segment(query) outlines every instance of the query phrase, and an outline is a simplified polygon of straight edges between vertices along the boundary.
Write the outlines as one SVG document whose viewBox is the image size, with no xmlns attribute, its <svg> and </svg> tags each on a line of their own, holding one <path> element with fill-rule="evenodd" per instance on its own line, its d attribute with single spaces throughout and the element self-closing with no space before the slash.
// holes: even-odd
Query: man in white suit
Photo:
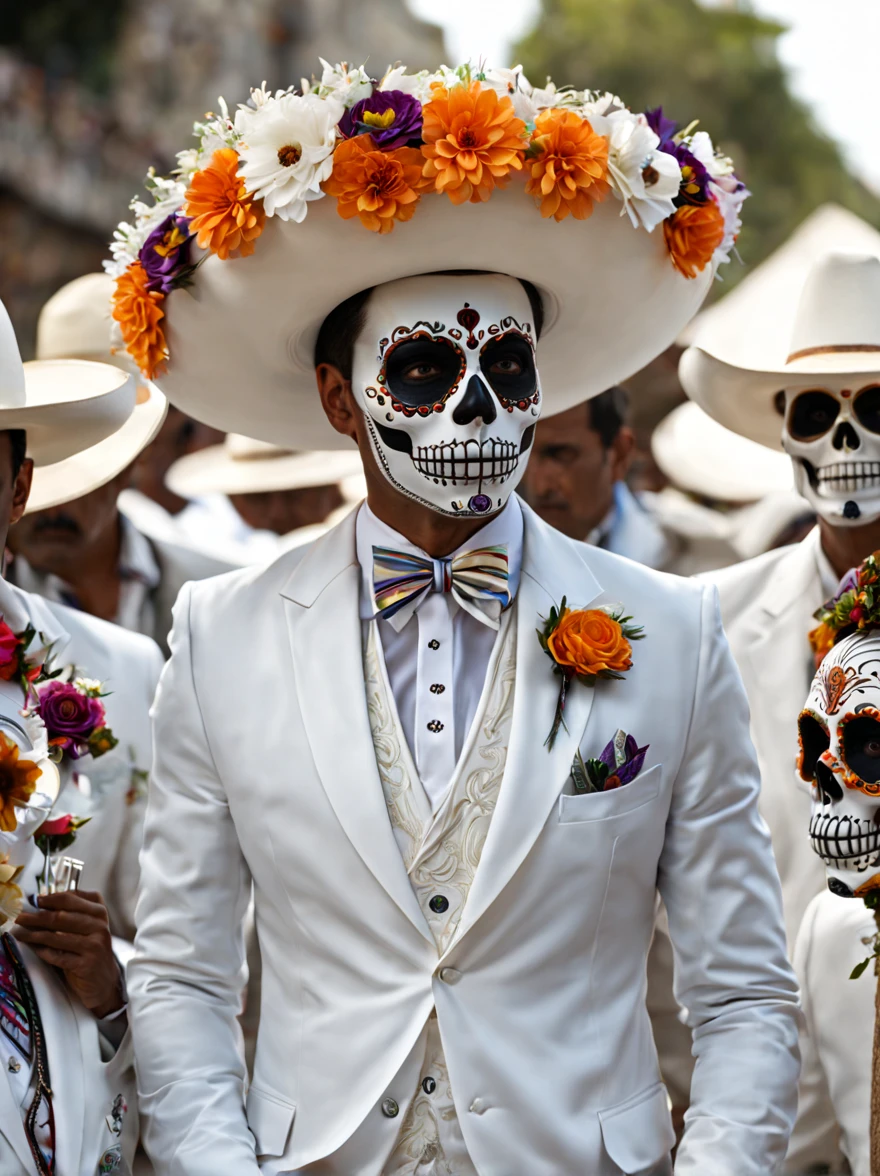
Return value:
<svg viewBox="0 0 880 1176">
<path fill-rule="evenodd" d="M 681 377 L 687 393 L 720 423 L 775 449 L 781 442 L 793 461 L 797 488 L 818 512 L 818 526 L 798 545 L 778 549 L 715 574 L 725 628 L 745 684 L 751 711 L 751 730 L 761 770 L 760 809 L 769 826 L 781 881 L 789 950 L 793 950 L 806 909 L 825 886 L 825 872 L 807 837 L 810 803 L 809 791 L 796 783 L 797 720 L 816 667 L 807 635 L 815 626 L 814 612 L 834 594 L 840 576 L 880 546 L 880 416 L 875 405 L 880 368 L 877 308 L 880 304 L 880 261 L 871 256 L 831 254 L 817 262 L 805 283 L 792 340 L 779 340 L 781 354 L 766 372 L 740 368 L 693 347 L 682 356 Z M 834 1110 L 806 1064 L 798 1120 L 788 1160 L 788 1169 L 797 1173 L 814 1163 L 840 1163 Z M 807 1046 L 805 1063 L 815 1056 L 814 1048 Z"/>
<path fill-rule="evenodd" d="M 303 222 L 274 220 L 249 257 L 229 263 L 212 254 L 198 267 L 194 295 L 176 288 L 165 303 L 173 344 L 162 389 L 187 412 L 281 445 L 326 447 L 335 432 L 356 439 L 366 469 L 368 503 L 317 541 L 271 564 L 188 586 L 181 595 L 154 716 L 157 755 L 148 807 L 136 952 L 129 974 L 145 1143 L 160 1176 L 360 1176 L 670 1173 L 673 1132 L 645 1005 L 645 969 L 658 887 L 666 902 L 697 1059 L 689 1124 L 675 1164 L 680 1176 L 767 1176 L 785 1153 L 798 1070 L 796 989 L 785 954 L 777 877 L 756 802 L 758 783 L 743 692 L 720 626 L 715 590 L 666 577 L 559 535 L 515 497 L 539 415 L 601 391 L 668 344 L 706 290 L 712 267 L 686 281 L 670 264 L 663 237 L 633 229 L 608 202 L 588 222 L 542 220 L 519 187 L 461 208 L 434 194 L 418 205 L 419 235 L 371 233 L 316 199 Z M 242 925 L 252 883 L 263 970 L 262 1011 L 252 1086 L 247 1090 L 234 1032 L 244 956 Z M 571 679 L 559 724 L 561 676 L 537 636 L 565 597 L 570 608 L 557 638 L 593 686 Z M 630 654 L 619 607 L 646 628 Z M 534 347 L 547 318 L 539 375 Z"/>
</svg>

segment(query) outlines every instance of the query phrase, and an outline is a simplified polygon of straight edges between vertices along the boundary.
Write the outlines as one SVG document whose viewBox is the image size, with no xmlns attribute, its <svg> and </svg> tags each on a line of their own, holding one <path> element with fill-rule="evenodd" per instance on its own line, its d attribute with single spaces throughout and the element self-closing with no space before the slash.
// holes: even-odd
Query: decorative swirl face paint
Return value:
<svg viewBox="0 0 880 1176">
<path fill-rule="evenodd" d="M 377 286 L 368 303 L 364 326 L 355 345 L 352 387 L 367 422 L 374 454 L 386 478 L 404 494 L 441 513 L 453 516 L 488 516 L 502 508 L 523 475 L 541 406 L 541 392 L 535 357 L 535 333 L 528 296 L 519 281 L 503 274 L 423 275 Z"/>
</svg>

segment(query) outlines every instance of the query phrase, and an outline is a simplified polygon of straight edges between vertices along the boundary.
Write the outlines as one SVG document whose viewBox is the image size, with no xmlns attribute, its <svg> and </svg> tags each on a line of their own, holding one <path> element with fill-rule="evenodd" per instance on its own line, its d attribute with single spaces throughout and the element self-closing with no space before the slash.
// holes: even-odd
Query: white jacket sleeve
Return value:
<svg viewBox="0 0 880 1176">
<path fill-rule="evenodd" d="M 674 791 L 658 876 L 675 954 L 676 998 L 688 1012 L 696 1060 L 685 1133 L 674 1168 L 677 1176 L 769 1176 L 783 1160 L 795 1114 L 799 1066 L 797 985 L 786 954 L 780 887 L 767 829 L 758 813 L 759 774 L 749 735 L 749 717 L 744 689 L 721 626 L 716 588 L 707 585 L 703 592 L 701 647 L 690 728 Z"/>
<path fill-rule="evenodd" d="M 212 759 L 195 689 L 190 621 L 192 585 L 187 584 L 178 598 L 171 640 L 172 656 L 163 673 L 153 710 L 154 760 L 146 818 L 135 956 L 127 969 L 144 1143 L 159 1176 L 258 1176 L 254 1140 L 248 1129 L 244 1109 L 245 1070 L 237 1022 L 246 972 L 243 931 L 251 884 L 222 785 Z"/>
</svg>

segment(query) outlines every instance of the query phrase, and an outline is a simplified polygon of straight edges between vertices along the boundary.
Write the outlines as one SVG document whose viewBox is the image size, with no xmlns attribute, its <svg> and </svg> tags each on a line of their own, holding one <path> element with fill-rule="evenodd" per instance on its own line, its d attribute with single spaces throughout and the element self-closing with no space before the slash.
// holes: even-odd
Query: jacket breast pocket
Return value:
<svg viewBox="0 0 880 1176">
<path fill-rule="evenodd" d="M 558 819 L 560 823 L 578 823 L 604 820 L 632 812 L 648 804 L 658 796 L 662 778 L 662 765 L 658 764 L 638 776 L 631 782 L 618 788 L 598 793 L 562 794 L 560 798 Z"/>
<path fill-rule="evenodd" d="M 251 1085 L 246 1102 L 246 1113 L 248 1125 L 256 1140 L 257 1156 L 282 1156 L 286 1148 L 296 1109 L 295 1105 L 274 1094 Z"/>
</svg>

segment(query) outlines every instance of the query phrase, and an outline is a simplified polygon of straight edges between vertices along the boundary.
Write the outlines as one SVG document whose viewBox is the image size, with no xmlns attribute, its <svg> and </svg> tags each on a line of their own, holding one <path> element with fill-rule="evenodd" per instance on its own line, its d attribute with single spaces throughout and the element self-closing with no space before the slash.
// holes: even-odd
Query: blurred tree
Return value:
<svg viewBox="0 0 880 1176">
<path fill-rule="evenodd" d="M 683 125 L 698 117 L 717 145 L 735 159 L 737 172 L 754 193 L 748 204 L 738 250 L 747 265 L 756 264 L 775 249 L 816 206 L 834 200 L 880 228 L 880 201 L 848 171 L 837 145 L 817 128 L 809 112 L 791 93 L 774 44 L 785 28 L 746 11 L 703 7 L 695 0 L 543 0 L 543 10 L 532 32 L 514 49 L 514 60 L 522 62 L 527 76 L 538 85 L 550 74 L 558 84 L 616 92 L 636 111 L 663 104 L 665 113 Z M 721 294 L 745 271 L 734 263 L 725 267 Z"/>
<path fill-rule="evenodd" d="M 123 0 L 22 0 L 4 6 L 0 24 L 0 45 L 15 51 L 24 59 L 45 70 L 53 78 L 76 77 L 80 83 L 97 93 L 107 92 L 111 81 L 112 53 L 128 6 Z"/>
</svg>

